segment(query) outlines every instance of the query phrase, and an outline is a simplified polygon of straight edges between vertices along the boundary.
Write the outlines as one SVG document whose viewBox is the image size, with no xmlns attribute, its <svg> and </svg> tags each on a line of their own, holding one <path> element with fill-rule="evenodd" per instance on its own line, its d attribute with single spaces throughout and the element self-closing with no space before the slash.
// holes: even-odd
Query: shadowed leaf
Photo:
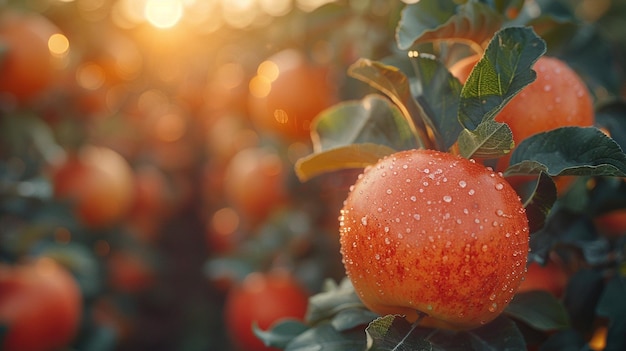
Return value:
<svg viewBox="0 0 626 351">
<path fill-rule="evenodd" d="M 403 9 L 400 21 L 396 29 L 396 36 L 398 47 L 403 50 L 409 49 L 415 44 L 429 41 L 453 39 L 459 41 L 466 41 L 480 45 L 491 37 L 495 32 L 501 28 L 503 17 L 487 5 L 478 2 L 470 1 L 460 5 L 452 0 L 422 0 L 416 3 L 408 5 Z"/>
</svg>

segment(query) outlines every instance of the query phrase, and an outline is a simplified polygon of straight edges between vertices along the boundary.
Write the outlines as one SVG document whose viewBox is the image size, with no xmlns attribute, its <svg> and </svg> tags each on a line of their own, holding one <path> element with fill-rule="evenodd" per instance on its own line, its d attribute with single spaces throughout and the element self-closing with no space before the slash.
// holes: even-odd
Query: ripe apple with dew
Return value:
<svg viewBox="0 0 626 351">
<path fill-rule="evenodd" d="M 502 176 L 479 164 L 456 155 L 432 150 L 407 150 L 385 157 L 376 164 L 365 169 L 352 188 L 341 211 L 340 222 L 340 240 L 345 270 L 363 304 L 380 315 L 393 314 L 405 315 L 408 321 L 415 321 L 422 313 L 426 315 L 421 325 L 458 330 L 478 327 L 496 318 L 511 300 L 518 288 L 524 274 L 529 246 L 529 230 L 527 216 L 518 195 Z"/>
</svg>

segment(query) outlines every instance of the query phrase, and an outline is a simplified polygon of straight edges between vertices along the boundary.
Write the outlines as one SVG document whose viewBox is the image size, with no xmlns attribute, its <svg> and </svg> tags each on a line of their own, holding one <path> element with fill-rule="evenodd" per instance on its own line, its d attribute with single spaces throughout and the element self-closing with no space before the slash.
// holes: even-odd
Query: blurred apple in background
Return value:
<svg viewBox="0 0 626 351">
<path fill-rule="evenodd" d="M 69 201 L 75 210 L 78 217 L 86 226 L 94 228 L 104 227 L 114 224 L 122 219 L 129 211 L 133 202 L 134 190 L 134 181 L 132 169 L 127 161 L 116 152 L 108 148 L 87 145 L 74 152 L 70 152 L 65 160 L 52 171 L 52 179 L 54 187 L 54 193 L 57 198 Z"/>
</svg>

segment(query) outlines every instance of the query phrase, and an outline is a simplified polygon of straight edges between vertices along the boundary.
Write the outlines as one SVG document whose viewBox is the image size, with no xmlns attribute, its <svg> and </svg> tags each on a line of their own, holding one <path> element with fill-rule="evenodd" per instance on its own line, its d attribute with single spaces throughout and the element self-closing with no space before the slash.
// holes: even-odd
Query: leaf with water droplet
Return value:
<svg viewBox="0 0 626 351">
<path fill-rule="evenodd" d="M 537 174 L 544 172 L 552 176 L 561 175 L 594 176 L 609 176 L 626 177 L 626 156 L 617 143 L 597 128 L 593 127 L 562 127 L 549 131 L 536 134 L 522 141 L 511 155 L 510 165 L 505 172 L 506 175 L 520 175 Z"/>
<path fill-rule="evenodd" d="M 448 0 L 423 0 L 412 4 L 406 5 L 401 14 L 401 18 L 396 29 L 396 34 L 398 47 L 403 50 L 408 49 L 415 44 L 434 40 L 449 39 L 475 43 L 479 45 L 492 36 L 494 32 L 501 28 L 503 17 L 488 5 L 471 1 L 460 5 L 458 1 Z"/>
</svg>

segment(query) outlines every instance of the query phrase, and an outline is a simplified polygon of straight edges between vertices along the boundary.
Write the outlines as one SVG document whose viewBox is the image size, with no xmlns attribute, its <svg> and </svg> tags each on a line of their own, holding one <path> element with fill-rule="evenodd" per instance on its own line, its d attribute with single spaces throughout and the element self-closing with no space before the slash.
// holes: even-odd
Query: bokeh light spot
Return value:
<svg viewBox="0 0 626 351">
<path fill-rule="evenodd" d="M 70 47 L 68 38 L 65 35 L 58 33 L 51 35 L 48 41 L 48 47 L 51 54 L 58 57 L 62 57 L 67 55 Z"/>
<path fill-rule="evenodd" d="M 144 16 L 153 26 L 164 29 L 174 27 L 181 19 L 183 15 L 183 4 L 178 0 L 147 0 L 144 9 Z"/>
<path fill-rule="evenodd" d="M 92 62 L 87 62 L 82 64 L 77 68 L 76 75 L 76 80 L 79 86 L 85 89 L 91 90 L 95 90 L 103 86 L 105 82 L 106 78 L 104 70 L 99 65 Z"/>
<path fill-rule="evenodd" d="M 257 75 L 251 79 L 249 83 L 249 90 L 251 95 L 257 98 L 264 98 L 270 93 L 271 89 L 271 81 L 266 77 L 261 75 Z"/>
</svg>

